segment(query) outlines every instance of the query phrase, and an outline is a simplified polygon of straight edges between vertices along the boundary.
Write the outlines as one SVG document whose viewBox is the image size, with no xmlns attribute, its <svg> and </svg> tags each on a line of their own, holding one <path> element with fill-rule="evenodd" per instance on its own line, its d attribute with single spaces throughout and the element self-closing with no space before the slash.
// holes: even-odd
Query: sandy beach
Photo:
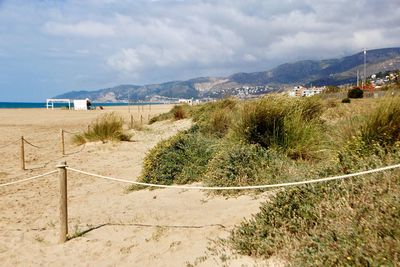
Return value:
<svg viewBox="0 0 400 267">
<path fill-rule="evenodd" d="M 220 255 L 230 256 L 228 251 L 216 256 L 208 248 L 220 237 L 227 237 L 233 226 L 257 211 L 260 203 L 268 198 L 268 193 L 257 196 L 244 196 L 229 198 L 210 196 L 204 191 L 167 189 L 126 192 L 127 185 L 69 172 L 68 177 L 68 191 L 69 233 L 76 236 L 64 244 L 58 244 L 59 222 L 58 202 L 59 198 L 57 174 L 20 184 L 0 188 L 0 261 L 3 266 L 211 266 L 266 266 L 277 262 L 256 262 L 248 257 L 233 257 L 226 259 Z M 89 143 L 82 146 L 76 146 L 71 141 L 72 135 L 66 134 L 66 155 L 62 156 L 60 131 L 78 132 L 86 129 L 88 124 L 101 114 L 114 110 L 128 121 L 131 115 L 139 122 L 141 114 L 145 120 L 154 115 L 168 111 L 172 107 L 167 104 L 141 108 L 131 107 L 130 113 L 127 107 L 108 107 L 104 110 L 84 111 L 32 109 L 0 109 L 0 147 L 1 155 L 0 184 L 30 177 L 54 170 L 58 162 L 65 160 L 70 167 L 103 175 L 135 181 L 140 174 L 145 153 L 160 141 L 191 126 L 191 120 L 158 122 L 141 131 L 129 130 L 133 134 L 132 142 Z M 27 170 L 23 171 L 20 166 L 20 136 L 36 146 L 25 145 Z"/>
</svg>

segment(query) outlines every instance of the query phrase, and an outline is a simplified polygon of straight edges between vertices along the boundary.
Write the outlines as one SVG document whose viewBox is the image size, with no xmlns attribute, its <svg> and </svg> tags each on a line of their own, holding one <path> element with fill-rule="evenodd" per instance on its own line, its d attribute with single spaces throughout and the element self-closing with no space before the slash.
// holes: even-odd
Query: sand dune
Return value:
<svg viewBox="0 0 400 267">
<path fill-rule="evenodd" d="M 58 182 L 56 174 L 22 184 L 4 187 L 0 187 L 0 261 L 3 266 L 188 266 L 217 266 L 225 264 L 232 266 L 262 266 L 279 262 L 257 262 L 247 257 L 232 258 L 225 262 L 207 250 L 218 237 L 226 237 L 233 225 L 257 211 L 260 203 L 268 197 L 268 193 L 258 196 L 243 196 L 236 198 L 211 197 L 204 192 L 172 189 L 146 190 L 127 193 L 125 184 L 102 180 L 70 172 L 68 178 L 69 232 L 78 236 L 63 244 L 58 244 Z M 81 131 L 101 113 L 110 112 L 110 108 L 102 111 L 30 110 L 0 110 L 0 183 L 21 179 L 54 170 L 57 163 L 62 160 L 67 162 L 70 167 L 109 176 L 135 180 L 140 173 L 143 159 L 147 151 L 161 140 L 190 127 L 192 121 L 162 122 L 150 126 L 148 130 L 140 132 L 132 131 L 134 142 L 108 143 L 92 143 L 79 147 L 73 145 L 67 135 L 66 156 L 61 156 L 60 133 L 61 128 L 72 132 Z M 132 108 L 130 114 L 126 107 L 111 108 L 127 119 L 132 115 L 136 120 L 169 110 L 172 107 L 163 105 L 139 110 Z M 26 145 L 27 171 L 20 170 L 19 149 L 18 139 L 21 135 L 41 149 Z"/>
</svg>

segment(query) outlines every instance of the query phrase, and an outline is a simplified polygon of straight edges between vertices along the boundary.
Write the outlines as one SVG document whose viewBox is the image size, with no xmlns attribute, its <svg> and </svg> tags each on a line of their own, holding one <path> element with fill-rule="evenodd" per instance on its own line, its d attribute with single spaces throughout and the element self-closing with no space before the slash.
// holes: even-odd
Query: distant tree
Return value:
<svg viewBox="0 0 400 267">
<path fill-rule="evenodd" d="M 344 103 L 351 103 L 351 102 L 350 98 L 344 98 L 344 100 L 343 98 L 341 102 Z"/>
<path fill-rule="evenodd" d="M 363 98 L 363 92 L 364 94 L 363 90 L 358 87 L 355 87 L 351 89 L 348 92 L 348 98 Z"/>
</svg>

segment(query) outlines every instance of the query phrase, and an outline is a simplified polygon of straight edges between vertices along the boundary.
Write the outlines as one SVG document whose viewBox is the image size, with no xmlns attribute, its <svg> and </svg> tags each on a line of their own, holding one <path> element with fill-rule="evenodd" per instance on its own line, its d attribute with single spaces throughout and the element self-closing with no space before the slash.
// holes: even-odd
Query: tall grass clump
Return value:
<svg viewBox="0 0 400 267">
<path fill-rule="evenodd" d="M 205 172 L 208 162 L 212 157 L 216 149 L 216 142 L 212 139 L 203 136 L 197 133 L 182 132 L 174 136 L 157 144 L 146 156 L 144 162 L 142 174 L 139 180 L 143 182 L 165 184 L 172 184 L 174 183 L 181 184 L 198 181 L 203 173 Z"/>
<path fill-rule="evenodd" d="M 104 143 L 108 141 L 129 141 L 131 137 L 129 134 L 124 133 L 123 127 L 124 121 L 122 117 L 113 112 L 102 115 L 89 125 L 90 126 L 88 130 L 82 134 L 79 134 L 74 137 L 74 141 L 77 143 L 82 143 L 86 141 L 101 141 Z"/>
<path fill-rule="evenodd" d="M 241 110 L 238 122 L 233 129 L 233 137 L 251 144 L 258 144 L 267 149 L 272 148 L 280 149 L 287 152 L 288 155 L 294 159 L 309 159 L 317 157 L 322 148 L 324 138 L 322 129 L 323 125 L 320 117 L 322 113 L 323 106 L 320 100 L 316 98 L 309 98 L 296 100 L 279 96 L 269 96 L 255 102 L 246 103 Z"/>
<path fill-rule="evenodd" d="M 205 104 L 197 107 L 193 109 L 192 113 L 193 119 L 196 123 L 196 125 L 201 132 L 208 135 L 213 136 L 220 138 L 224 137 L 228 132 L 232 126 L 233 122 L 237 115 L 237 109 L 238 105 L 237 101 L 233 99 L 228 98 L 222 100 Z"/>
<path fill-rule="evenodd" d="M 386 97 L 379 105 L 377 109 L 370 115 L 366 121 L 365 125 L 361 129 L 361 140 L 368 145 L 372 144 L 377 143 L 381 146 L 385 147 L 392 146 L 398 141 L 400 141 L 400 97 Z"/>
</svg>

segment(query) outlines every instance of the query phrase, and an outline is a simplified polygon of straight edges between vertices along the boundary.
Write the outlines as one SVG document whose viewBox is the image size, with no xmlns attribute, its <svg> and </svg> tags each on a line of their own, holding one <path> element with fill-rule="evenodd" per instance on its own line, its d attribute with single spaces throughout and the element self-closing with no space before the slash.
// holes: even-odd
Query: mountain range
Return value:
<svg viewBox="0 0 400 267">
<path fill-rule="evenodd" d="M 222 91 L 229 94 L 230 90 L 234 91 L 235 88 L 245 87 L 266 86 L 271 91 L 279 90 L 285 87 L 296 85 L 314 85 L 318 86 L 329 85 L 340 85 L 356 82 L 357 70 L 363 73 L 364 53 L 362 52 L 356 54 L 337 59 L 319 60 L 304 60 L 280 65 L 270 70 L 250 73 L 237 73 L 227 77 L 204 77 L 196 78 L 185 81 L 174 81 L 157 84 L 141 85 L 119 85 L 111 88 L 107 88 L 93 91 L 72 91 L 55 97 L 75 99 L 89 98 L 98 102 L 114 102 L 131 100 L 132 101 L 144 101 L 149 100 L 155 97 L 162 98 L 203 98 L 217 95 Z M 387 48 L 368 50 L 366 55 L 367 71 L 367 76 L 383 71 L 400 69 L 400 47 L 394 48 Z"/>
</svg>

